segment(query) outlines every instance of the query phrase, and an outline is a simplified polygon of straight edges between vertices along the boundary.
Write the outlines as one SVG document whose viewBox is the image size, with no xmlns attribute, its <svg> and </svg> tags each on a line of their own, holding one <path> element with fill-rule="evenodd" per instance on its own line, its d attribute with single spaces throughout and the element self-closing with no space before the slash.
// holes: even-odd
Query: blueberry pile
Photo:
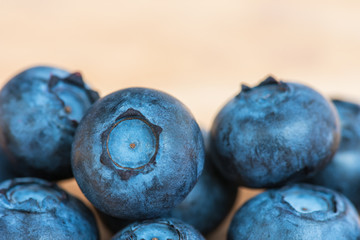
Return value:
<svg viewBox="0 0 360 240">
<path fill-rule="evenodd" d="M 82 202 L 57 186 L 55 181 L 74 177 L 82 192 L 93 206 L 102 221 L 113 234 L 113 240 L 202 240 L 219 226 L 234 206 L 239 186 L 251 188 L 268 188 L 264 192 L 246 202 L 236 213 L 231 222 L 227 236 L 227 240 L 264 239 L 327 240 L 360 239 L 360 224 L 356 208 L 360 209 L 360 104 L 338 100 L 329 101 L 316 91 L 302 84 L 278 81 L 270 76 L 253 88 L 243 85 L 240 93 L 230 100 L 217 115 L 209 132 L 201 130 L 189 110 L 177 99 L 161 91 L 144 88 L 130 88 L 120 90 L 101 98 L 83 79 L 80 73 L 72 73 L 53 67 L 40 66 L 27 69 L 12 78 L 0 92 L 0 239 L 100 239 L 94 215 Z"/>
</svg>

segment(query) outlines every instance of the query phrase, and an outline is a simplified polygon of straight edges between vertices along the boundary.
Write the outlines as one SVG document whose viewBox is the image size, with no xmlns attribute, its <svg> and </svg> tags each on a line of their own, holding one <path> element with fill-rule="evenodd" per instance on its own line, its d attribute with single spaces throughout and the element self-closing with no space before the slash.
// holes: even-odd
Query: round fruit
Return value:
<svg viewBox="0 0 360 240">
<path fill-rule="evenodd" d="M 290 239 L 295 240 L 355 240 L 360 238 L 360 227 L 356 210 L 349 200 L 344 196 L 324 187 L 303 184 L 301 185 L 286 186 L 277 190 L 270 190 L 259 195 L 251 199 L 240 208 L 235 215 L 231 223 L 228 233 L 228 240 L 250 240 L 269 239 L 286 240 Z"/>
<path fill-rule="evenodd" d="M 252 88 L 244 86 L 239 94 L 227 103 L 223 109 L 218 113 L 211 130 L 211 149 L 214 155 L 213 160 L 225 178 L 233 182 L 247 187 L 260 188 L 280 186 L 288 182 L 302 179 L 306 176 L 313 175 L 327 164 L 334 154 L 339 144 L 340 132 L 340 126 L 336 110 L 330 102 L 317 92 L 310 88 L 300 84 L 279 82 L 270 77 L 256 87 Z"/>
<path fill-rule="evenodd" d="M 235 202 L 237 194 L 237 186 L 228 182 L 218 172 L 211 162 L 210 155 L 206 154 L 204 170 L 194 188 L 180 204 L 170 211 L 169 216 L 180 220 L 193 226 L 203 234 L 207 234 L 216 229 L 230 212 Z M 207 143 L 208 135 L 204 134 L 205 143 Z M 209 151 L 207 144 L 205 144 L 207 153 Z"/>
<path fill-rule="evenodd" d="M 202 172 L 204 161 L 204 145 L 201 132 L 193 117 L 184 105 L 174 98 L 162 92 L 150 89 L 140 88 L 129 88 L 108 95 L 93 105 L 79 125 L 73 145 L 72 164 L 75 178 L 84 194 L 97 209 L 115 217 L 127 219 L 144 219 L 163 215 L 182 201 L 191 190 Z"/>
<path fill-rule="evenodd" d="M 70 158 L 71 154 L 71 145 L 73 141 L 73 137 L 78 123 L 91 104 L 98 99 L 98 94 L 88 88 L 83 81 L 81 75 L 78 73 L 71 74 L 63 70 L 57 68 L 40 66 L 28 69 L 20 73 L 11 79 L 3 88 L 0 93 L 0 142 L 9 159 L 13 169 L 23 176 L 31 176 L 45 178 L 51 180 L 55 180 L 72 177 Z"/>
<path fill-rule="evenodd" d="M 175 219 L 170 219 L 163 218 L 159 219 L 156 219 L 139 222 L 134 223 L 125 228 L 120 232 L 113 237 L 112 240 L 126 240 L 130 239 L 163 240 L 161 239 L 168 240 L 168 239 L 175 240 L 205 240 L 205 238 L 196 230 L 191 226 L 180 221 Z"/>
<path fill-rule="evenodd" d="M 335 190 L 342 193 L 348 197 L 356 207 L 360 211 L 360 134 L 360 105 L 355 103 L 338 100 L 333 100 L 334 103 L 339 113 L 341 125 L 341 136 L 340 147 L 329 164 L 315 176 L 308 181 L 311 183 L 321 185 Z"/>
<path fill-rule="evenodd" d="M 1 239 L 90 239 L 99 239 L 98 231 L 95 219 L 90 210 L 80 201 L 74 197 L 68 194 L 54 184 L 37 178 L 15 178 L 15 179 L 3 181 L 0 185 L 0 231 Z"/>
</svg>

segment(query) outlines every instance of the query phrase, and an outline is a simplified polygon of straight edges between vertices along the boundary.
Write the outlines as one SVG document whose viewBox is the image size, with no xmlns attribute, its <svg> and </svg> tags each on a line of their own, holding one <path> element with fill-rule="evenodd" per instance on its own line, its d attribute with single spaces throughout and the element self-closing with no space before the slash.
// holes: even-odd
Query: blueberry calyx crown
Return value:
<svg viewBox="0 0 360 240">
<path fill-rule="evenodd" d="M 57 76 L 53 75 L 50 78 L 48 85 L 48 87 L 50 90 L 55 86 L 61 81 L 68 84 L 76 86 L 84 90 L 85 90 L 86 93 L 91 103 L 93 103 L 99 99 L 99 95 L 96 91 L 90 90 L 92 89 L 87 88 L 83 80 L 81 73 L 77 72 L 71 74 L 65 78 L 61 78 Z"/>
<path fill-rule="evenodd" d="M 99 96 L 97 92 L 90 89 L 86 86 L 80 73 L 73 73 L 64 78 L 59 77 L 52 74 L 48 82 L 48 88 L 49 92 L 53 93 L 62 105 L 66 117 L 71 121 L 72 125 L 76 128 L 81 119 L 85 113 L 85 112 L 95 101 L 99 99 Z"/>
<path fill-rule="evenodd" d="M 314 186 L 306 184 L 299 184 L 297 185 L 284 187 L 278 192 L 278 196 L 272 196 L 280 203 L 283 209 L 290 212 L 294 215 L 299 216 L 302 218 L 310 219 L 316 221 L 323 221 L 340 216 L 346 212 L 346 207 L 343 200 L 336 192 L 327 189 L 322 187 Z"/>
<path fill-rule="evenodd" d="M 169 221 L 164 219 L 160 219 L 155 221 L 151 220 L 147 220 L 133 225 L 130 230 L 125 233 L 129 238 L 130 239 L 135 239 L 158 240 L 162 239 L 171 240 L 184 240 L 185 238 L 182 233 L 178 230 L 176 226 Z"/>
<path fill-rule="evenodd" d="M 271 76 L 266 77 L 260 84 L 252 88 L 244 84 L 241 85 L 241 91 L 239 95 L 240 97 L 241 93 L 247 93 L 255 89 L 257 89 L 263 87 L 271 86 L 272 85 L 277 86 L 277 89 L 281 92 L 285 92 L 289 90 L 289 88 L 287 84 L 285 82 L 276 80 L 275 78 L 270 75 Z"/>
<path fill-rule="evenodd" d="M 260 88 L 260 86 L 264 86 L 274 84 L 281 84 L 281 81 L 277 81 L 275 78 L 270 75 L 271 76 L 269 76 L 258 85 Z"/>
<path fill-rule="evenodd" d="M 67 194 L 62 189 L 58 188 L 56 184 L 39 179 L 35 178 L 17 178 L 5 181 L 0 185 L 0 208 L 4 208 L 17 211 L 39 213 L 49 212 L 50 211 L 57 208 L 60 203 L 68 200 Z"/>
<path fill-rule="evenodd" d="M 115 121 L 101 134 L 103 149 L 100 160 L 104 165 L 116 168 L 121 178 L 125 180 L 129 179 L 132 175 L 136 175 L 140 172 L 145 173 L 151 171 L 156 163 L 156 158 L 159 148 L 159 138 L 162 131 L 162 128 L 150 122 L 141 112 L 131 108 L 130 108 L 118 116 Z"/>
</svg>

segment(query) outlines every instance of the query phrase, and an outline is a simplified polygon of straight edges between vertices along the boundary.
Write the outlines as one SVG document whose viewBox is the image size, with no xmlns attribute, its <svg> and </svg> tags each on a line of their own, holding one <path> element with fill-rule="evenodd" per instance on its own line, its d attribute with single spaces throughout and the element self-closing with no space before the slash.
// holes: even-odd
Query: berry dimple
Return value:
<svg viewBox="0 0 360 240">
<path fill-rule="evenodd" d="M 107 146 L 108 154 L 112 161 L 119 167 L 127 169 L 137 169 L 142 168 L 154 158 L 157 151 L 158 143 L 156 136 L 150 125 L 148 124 L 146 120 L 139 118 L 125 118 L 115 124 L 110 133 L 107 140 Z"/>
</svg>

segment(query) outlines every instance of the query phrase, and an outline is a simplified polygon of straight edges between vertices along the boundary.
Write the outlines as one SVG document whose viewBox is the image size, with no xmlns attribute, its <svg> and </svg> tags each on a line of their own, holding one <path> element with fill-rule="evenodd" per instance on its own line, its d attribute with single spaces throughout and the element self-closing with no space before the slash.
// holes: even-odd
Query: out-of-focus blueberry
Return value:
<svg viewBox="0 0 360 240">
<path fill-rule="evenodd" d="M 72 163 L 74 175 L 83 193 L 97 209 L 113 216 L 125 219 L 144 219 L 163 215 L 181 202 L 191 190 L 202 172 L 204 163 L 204 144 L 200 129 L 193 117 L 186 107 L 177 100 L 169 95 L 156 90 L 141 88 L 130 88 L 115 92 L 98 101 L 90 109 L 84 117 L 76 132 L 72 150 Z"/>
<path fill-rule="evenodd" d="M 204 170 L 193 190 L 189 194 L 180 204 L 171 211 L 169 216 L 173 218 L 179 219 L 193 226 L 203 234 L 207 234 L 215 230 L 229 213 L 233 205 L 234 205 L 237 193 L 237 186 L 226 181 L 215 169 L 210 159 L 210 155 L 206 153 L 205 165 Z M 203 133 L 205 141 L 207 143 L 207 134 Z M 205 144 L 206 148 L 207 144 Z"/>
<path fill-rule="evenodd" d="M 270 77 L 252 89 L 243 85 L 241 92 L 226 104 L 218 114 L 211 129 L 211 149 L 215 157 L 212 159 L 225 178 L 233 182 L 248 187 L 259 188 L 280 186 L 290 181 L 295 181 L 313 175 L 328 163 L 338 147 L 340 136 L 340 126 L 337 113 L 332 103 L 317 92 L 310 88 L 300 84 L 280 82 Z"/>
<path fill-rule="evenodd" d="M 341 136 L 340 147 L 329 164 L 314 177 L 309 180 L 310 183 L 321 185 L 333 189 L 342 193 L 348 197 L 356 207 L 360 211 L 360 105 L 352 102 L 337 100 L 333 101 L 337 109 L 340 117 L 341 127 Z"/>
<path fill-rule="evenodd" d="M 98 239 L 98 231 L 94 217 L 90 210 L 80 201 L 74 197 L 68 194 L 54 184 L 37 178 L 14 178 L 16 179 L 6 180 L 0 184 L 0 233 L 1 239 L 82 239 L 87 240 L 94 239 Z"/>
<path fill-rule="evenodd" d="M 102 212 L 102 211 L 96 209 L 97 212 L 102 222 L 106 227 L 109 230 L 114 234 L 118 232 L 127 226 L 136 221 L 137 220 L 129 220 L 117 218 Z"/>
<path fill-rule="evenodd" d="M 228 233 L 228 240 L 257 240 L 261 239 L 292 240 L 355 240 L 360 239 L 360 227 L 356 210 L 349 200 L 344 196 L 332 190 L 322 187 L 313 185 L 301 184 L 300 185 L 286 186 L 280 189 L 267 191 L 251 199 L 240 208 L 235 215 L 231 223 Z"/>
<path fill-rule="evenodd" d="M 205 238 L 195 229 L 191 226 L 182 222 L 182 221 L 176 219 L 166 218 L 161 218 L 159 219 L 147 220 L 140 222 L 136 222 L 128 226 L 114 236 L 111 240 L 128 240 L 132 239 L 161 240 L 175 239 L 184 240 L 205 240 Z"/>
<path fill-rule="evenodd" d="M 0 93 L 0 142 L 4 150 L 7 154 L 14 169 L 23 176 L 31 176 L 45 178 L 51 180 L 56 180 L 71 177 L 71 145 L 73 141 L 73 136 L 78 123 L 91 104 L 98 99 L 98 94 L 87 87 L 84 83 L 79 73 L 70 74 L 63 70 L 51 67 L 40 66 L 28 69 L 20 73 L 11 79 L 3 88 Z"/>
<path fill-rule="evenodd" d="M 16 175 L 10 164 L 8 159 L 7 158 L 7 157 L 1 148 L 0 149 L 0 182 L 4 181 L 4 180 L 16 177 Z"/>
</svg>

